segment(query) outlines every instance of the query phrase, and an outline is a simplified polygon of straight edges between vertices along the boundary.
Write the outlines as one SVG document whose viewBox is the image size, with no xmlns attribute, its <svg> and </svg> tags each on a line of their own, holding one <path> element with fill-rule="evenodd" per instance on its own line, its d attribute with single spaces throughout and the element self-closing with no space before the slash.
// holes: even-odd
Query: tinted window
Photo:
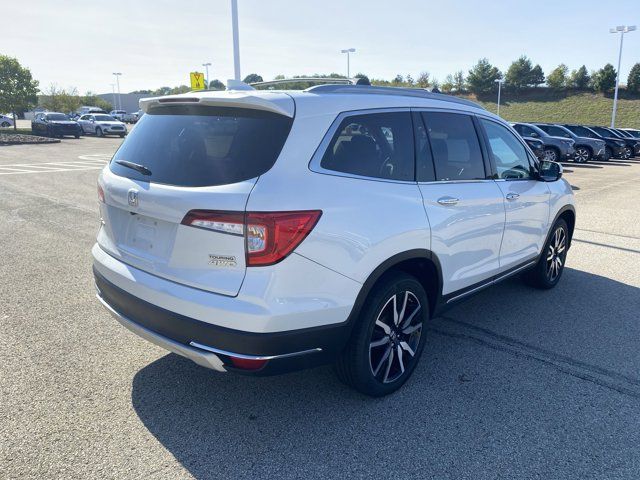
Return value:
<svg viewBox="0 0 640 480">
<path fill-rule="evenodd" d="M 525 148 L 509 130 L 503 126 L 489 120 L 481 119 L 481 122 L 485 130 L 488 140 L 490 152 L 496 166 L 499 179 L 522 179 L 530 177 L 530 167 L 527 152 Z"/>
<path fill-rule="evenodd" d="M 592 138 L 597 138 L 597 136 L 594 132 L 587 128 L 580 126 L 567 126 L 568 129 L 578 136 Z"/>
<path fill-rule="evenodd" d="M 94 117 L 96 121 L 116 121 L 116 119 L 108 115 L 95 115 Z"/>
<path fill-rule="evenodd" d="M 68 117 L 66 115 L 58 113 L 59 114 L 48 114 L 46 115 L 46 119 L 52 121 L 63 121 L 68 120 Z"/>
<path fill-rule="evenodd" d="M 323 156 L 321 166 L 326 169 L 363 176 L 397 180 L 410 181 L 414 179 L 413 129 L 409 112 L 390 112 L 386 113 L 364 114 L 347 117 L 342 121 Z"/>
<path fill-rule="evenodd" d="M 485 174 L 483 160 L 480 147 L 474 125 L 471 117 L 467 115 L 448 113 L 423 112 L 422 116 L 428 133 L 435 170 L 436 180 L 440 181 L 453 180 L 466 180 L 485 179 Z"/>
<path fill-rule="evenodd" d="M 605 137 L 615 137 L 615 135 L 611 132 L 603 128 L 599 127 L 589 127 L 591 128 L 597 133 Z"/>
<path fill-rule="evenodd" d="M 563 129 L 559 127 L 555 126 L 546 126 L 545 130 L 548 134 L 552 136 L 563 137 L 570 137 L 570 135 Z"/>
<path fill-rule="evenodd" d="M 275 113 L 246 109 L 196 106 L 163 106 L 152 109 L 140 119 L 116 153 L 109 167 L 116 174 L 139 180 L 165 184 L 194 187 L 230 184 L 256 177 L 264 173 L 273 166 L 283 146 L 291 128 L 292 119 Z M 146 175 L 117 164 L 114 160 L 124 160 L 143 165 L 151 171 L 151 175 Z"/>
<path fill-rule="evenodd" d="M 532 137 L 538 137 L 541 135 L 540 134 L 530 127 L 525 125 L 516 124 L 515 126 L 514 124 L 514 128 L 521 136 Z"/>
</svg>

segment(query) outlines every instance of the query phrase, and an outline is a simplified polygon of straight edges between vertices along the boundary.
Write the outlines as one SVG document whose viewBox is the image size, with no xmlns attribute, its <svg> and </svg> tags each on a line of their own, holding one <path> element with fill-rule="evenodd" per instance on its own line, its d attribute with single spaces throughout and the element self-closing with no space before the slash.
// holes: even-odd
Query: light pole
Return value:
<svg viewBox="0 0 640 480">
<path fill-rule="evenodd" d="M 209 89 L 209 68 L 207 68 L 213 64 L 209 63 L 203 63 L 202 66 L 204 66 L 206 70 L 206 80 L 207 84 L 206 85 L 206 89 Z"/>
<path fill-rule="evenodd" d="M 116 101 L 115 88 L 115 84 L 113 83 L 109 84 L 112 86 L 112 91 L 113 105 L 113 109 L 116 109 L 117 107 Z"/>
<path fill-rule="evenodd" d="M 119 83 L 119 76 L 123 75 L 122 74 L 121 72 L 114 72 L 113 74 L 116 78 L 117 89 L 118 95 L 118 109 L 122 109 L 121 100 L 120 88 Z"/>
<path fill-rule="evenodd" d="M 620 33 L 620 42 L 618 64 L 616 80 L 613 107 L 611 123 L 611 128 L 614 128 L 615 124 L 615 119 L 617 111 L 617 105 L 619 84 L 621 61 L 621 57 L 622 53 L 623 45 L 624 34 L 632 31 L 636 30 L 636 25 L 632 26 L 619 26 L 610 29 L 610 33 Z"/>
<path fill-rule="evenodd" d="M 504 80 L 502 79 L 496 79 L 495 82 L 498 83 L 498 89 L 497 108 L 497 115 L 500 116 L 500 111 L 501 91 L 501 86 L 504 82 Z"/>
<path fill-rule="evenodd" d="M 239 42 L 238 23 L 238 13 L 237 0 L 231 0 L 232 21 L 233 41 L 234 63 L 234 72 L 235 80 L 239 81 L 241 80 L 240 65 Z"/>
<path fill-rule="evenodd" d="M 347 78 L 350 78 L 350 54 L 356 52 L 355 48 L 350 48 L 348 49 L 343 49 L 342 48 L 341 53 L 346 53 L 347 55 Z"/>
</svg>

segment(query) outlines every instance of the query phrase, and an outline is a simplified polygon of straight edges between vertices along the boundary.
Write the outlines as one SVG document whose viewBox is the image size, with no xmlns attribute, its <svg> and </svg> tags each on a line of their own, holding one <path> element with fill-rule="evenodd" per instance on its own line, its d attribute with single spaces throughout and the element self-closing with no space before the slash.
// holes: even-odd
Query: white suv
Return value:
<svg viewBox="0 0 640 480">
<path fill-rule="evenodd" d="M 147 340 L 214 370 L 266 375 L 335 362 L 339 378 L 366 394 L 378 396 L 393 392 L 411 375 L 425 344 L 427 322 L 453 303 L 521 271 L 531 284 L 551 289 L 560 280 L 575 224 L 574 198 L 558 164 L 538 161 L 510 125 L 471 102 L 419 90 L 326 84 L 303 91 L 253 91 L 199 92 L 141 100 L 145 114 L 99 176 L 98 187 L 102 223 L 93 253 L 98 298 L 120 323 Z"/>
</svg>

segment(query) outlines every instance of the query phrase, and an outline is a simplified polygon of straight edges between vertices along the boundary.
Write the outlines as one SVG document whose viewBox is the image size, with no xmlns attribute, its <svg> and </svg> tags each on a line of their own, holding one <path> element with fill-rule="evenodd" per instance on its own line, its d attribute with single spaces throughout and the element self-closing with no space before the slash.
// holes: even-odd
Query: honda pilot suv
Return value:
<svg viewBox="0 0 640 480">
<path fill-rule="evenodd" d="M 303 91 L 253 91 L 199 92 L 140 100 L 145 114 L 98 177 L 98 192 L 101 223 L 93 255 L 98 299 L 121 324 L 149 341 L 214 370 L 264 376 L 333 362 L 339 378 L 367 395 L 380 396 L 395 391 L 410 377 L 426 345 L 428 320 L 466 297 L 520 272 L 531 285 L 546 289 L 556 286 L 562 275 L 575 224 L 574 197 L 558 163 L 538 160 L 509 124 L 474 103 L 421 90 L 363 86 L 323 85 Z"/>
</svg>

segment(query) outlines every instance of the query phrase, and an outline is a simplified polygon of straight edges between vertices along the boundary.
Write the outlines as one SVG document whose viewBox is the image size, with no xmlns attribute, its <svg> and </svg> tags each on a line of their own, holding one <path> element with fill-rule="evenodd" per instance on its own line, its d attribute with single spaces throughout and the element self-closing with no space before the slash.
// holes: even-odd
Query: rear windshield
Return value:
<svg viewBox="0 0 640 480">
<path fill-rule="evenodd" d="M 292 119 L 282 115 L 257 110 L 223 107 L 191 106 L 173 106 L 154 107 L 143 116 L 115 154 L 110 164 L 111 171 L 116 174 L 137 180 L 179 186 L 197 187 L 230 184 L 256 177 L 268 171 L 274 164 L 290 131 Z M 117 160 L 130 162 L 144 166 L 148 175 L 118 164 Z"/>
</svg>

